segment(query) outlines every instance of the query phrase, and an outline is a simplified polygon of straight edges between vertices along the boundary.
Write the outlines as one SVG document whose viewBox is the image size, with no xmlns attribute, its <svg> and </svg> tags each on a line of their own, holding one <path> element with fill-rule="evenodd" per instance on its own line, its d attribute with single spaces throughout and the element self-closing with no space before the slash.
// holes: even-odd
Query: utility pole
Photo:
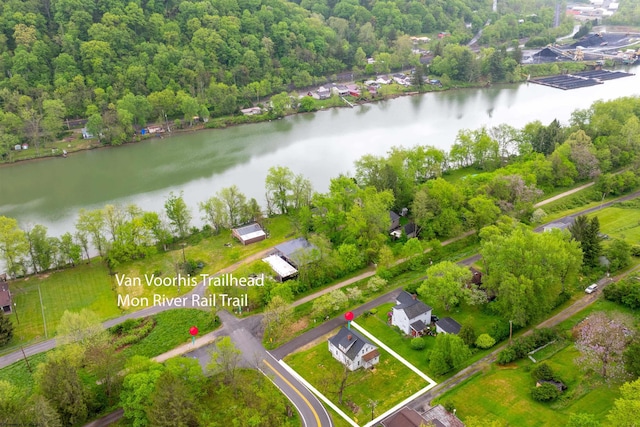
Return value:
<svg viewBox="0 0 640 427">
<path fill-rule="evenodd" d="M 23 356 L 24 359 L 28 369 L 30 373 L 32 373 L 32 369 L 31 368 L 28 360 L 24 351 L 23 346 L 20 346 Z"/>
<path fill-rule="evenodd" d="M 40 285 L 38 285 L 38 289 L 40 302 L 44 328 L 45 338 L 48 338 L 46 320 L 42 298 Z"/>
<path fill-rule="evenodd" d="M 511 345 L 512 341 L 512 320 L 509 320 L 510 325 L 509 342 Z"/>
<path fill-rule="evenodd" d="M 17 303 L 15 302 L 12 304 L 14 305 L 14 309 L 16 317 L 16 319 L 19 326 L 20 324 L 17 308 Z"/>
</svg>

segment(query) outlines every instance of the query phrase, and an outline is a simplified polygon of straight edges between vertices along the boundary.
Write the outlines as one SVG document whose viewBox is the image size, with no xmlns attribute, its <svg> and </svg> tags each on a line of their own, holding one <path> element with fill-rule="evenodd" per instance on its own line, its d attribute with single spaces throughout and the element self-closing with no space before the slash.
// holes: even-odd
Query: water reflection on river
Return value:
<svg viewBox="0 0 640 427">
<path fill-rule="evenodd" d="M 353 170 L 353 162 L 365 154 L 384 155 L 391 146 L 429 144 L 444 149 L 450 148 L 459 129 L 472 129 L 506 123 L 519 127 L 535 119 L 547 123 L 556 118 L 565 123 L 575 109 L 588 107 L 593 101 L 640 94 L 640 77 L 636 75 L 573 91 L 563 91 L 533 84 L 505 85 L 479 89 L 455 90 L 394 99 L 366 105 L 299 115 L 271 122 L 181 135 L 113 149 L 102 149 L 73 154 L 68 157 L 24 163 L 0 168 L 0 214 L 18 218 L 21 224 L 40 223 L 48 226 L 52 235 L 72 230 L 78 209 L 101 207 L 108 203 L 135 203 L 145 209 L 161 211 L 169 191 L 184 191 L 185 198 L 197 219 L 197 203 L 209 197 L 221 188 L 235 184 L 247 195 L 264 202 L 264 180 L 270 166 L 283 165 L 310 178 L 317 190 L 326 191 L 330 178 Z"/>
</svg>

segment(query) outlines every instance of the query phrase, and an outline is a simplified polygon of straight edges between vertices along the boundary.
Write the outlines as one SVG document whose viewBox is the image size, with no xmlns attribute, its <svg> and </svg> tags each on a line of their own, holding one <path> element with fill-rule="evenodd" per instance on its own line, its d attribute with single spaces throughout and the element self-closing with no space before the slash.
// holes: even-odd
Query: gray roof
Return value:
<svg viewBox="0 0 640 427">
<path fill-rule="evenodd" d="M 418 320 L 410 325 L 410 327 L 419 332 L 424 330 L 426 328 L 426 324 L 421 320 Z"/>
<path fill-rule="evenodd" d="M 392 309 L 403 310 L 406 314 L 408 319 L 412 319 L 418 316 L 426 313 L 433 309 L 421 301 L 415 298 L 410 294 L 403 290 L 396 298 L 398 304 Z"/>
<path fill-rule="evenodd" d="M 244 236 L 258 231 L 262 231 L 262 229 L 260 225 L 256 223 L 254 223 L 241 227 L 239 227 L 234 229 L 240 236 Z"/>
<path fill-rule="evenodd" d="M 345 327 L 342 327 L 337 334 L 329 339 L 329 342 L 339 349 L 344 348 L 348 350 L 344 353 L 352 362 L 356 356 L 365 344 L 374 345 L 363 336 L 356 331 Z"/>
<path fill-rule="evenodd" d="M 456 334 L 460 333 L 461 326 L 458 322 L 453 319 L 449 317 L 444 318 L 440 319 L 435 324 L 447 333 Z"/>
<path fill-rule="evenodd" d="M 393 211 L 389 211 L 390 218 L 392 222 L 399 220 L 400 217 L 397 213 Z"/>
<path fill-rule="evenodd" d="M 304 255 L 314 249 L 316 247 L 310 243 L 304 238 L 299 238 L 288 241 L 276 246 L 275 249 L 278 251 L 284 256 L 298 265 L 304 264 L 306 260 L 304 259 Z"/>
<path fill-rule="evenodd" d="M 11 306 L 11 300 L 8 283 L 3 281 L 0 281 L 0 307 Z"/>
</svg>

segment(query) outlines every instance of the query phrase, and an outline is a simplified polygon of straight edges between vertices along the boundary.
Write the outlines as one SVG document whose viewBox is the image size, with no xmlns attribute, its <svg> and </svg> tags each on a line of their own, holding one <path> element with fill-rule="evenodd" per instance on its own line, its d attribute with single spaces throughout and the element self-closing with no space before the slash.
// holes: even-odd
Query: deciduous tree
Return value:
<svg viewBox="0 0 640 427">
<path fill-rule="evenodd" d="M 14 277 L 22 271 L 22 266 L 20 262 L 22 257 L 26 255 L 29 247 L 25 232 L 19 228 L 16 219 L 0 216 L 0 254 L 7 266 L 9 271 Z"/>
<path fill-rule="evenodd" d="M 630 326 L 633 322 L 623 317 L 611 318 L 604 312 L 597 312 L 591 314 L 576 327 L 577 338 L 576 347 L 581 354 L 577 361 L 579 366 L 586 372 L 594 372 L 605 380 L 610 381 L 622 379 L 626 374 L 624 363 L 623 352 L 630 339 Z"/>
<path fill-rule="evenodd" d="M 190 220 L 191 222 L 191 213 L 184 200 L 182 191 L 180 195 L 176 195 L 171 191 L 164 205 L 166 214 L 173 229 L 173 231 L 179 238 L 183 239 L 188 235 Z"/>
<path fill-rule="evenodd" d="M 459 266 L 453 262 L 447 261 L 443 261 L 428 268 L 426 272 L 427 277 L 418 289 L 418 293 L 425 299 L 432 299 L 437 301 L 443 306 L 446 311 L 450 311 L 454 307 L 464 300 L 468 300 L 471 291 L 465 286 L 471 280 L 472 274 L 468 268 Z"/>
<path fill-rule="evenodd" d="M 620 395 L 622 396 L 614 401 L 614 406 L 607 416 L 607 419 L 614 425 L 618 427 L 636 427 L 638 423 L 638 414 L 640 410 L 640 379 L 623 384 L 620 388 Z"/>
</svg>

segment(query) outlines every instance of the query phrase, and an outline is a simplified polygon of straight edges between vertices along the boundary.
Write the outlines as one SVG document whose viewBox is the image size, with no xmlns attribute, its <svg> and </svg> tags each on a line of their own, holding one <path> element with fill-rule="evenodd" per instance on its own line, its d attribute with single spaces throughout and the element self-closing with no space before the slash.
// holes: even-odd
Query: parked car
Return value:
<svg viewBox="0 0 640 427">
<path fill-rule="evenodd" d="M 434 323 L 438 321 L 439 321 L 439 317 L 435 315 L 432 315 L 431 318 L 431 322 Z"/>
<path fill-rule="evenodd" d="M 588 294 L 590 294 L 596 291 L 598 287 L 598 285 L 594 283 L 586 288 L 585 291 Z"/>
</svg>

